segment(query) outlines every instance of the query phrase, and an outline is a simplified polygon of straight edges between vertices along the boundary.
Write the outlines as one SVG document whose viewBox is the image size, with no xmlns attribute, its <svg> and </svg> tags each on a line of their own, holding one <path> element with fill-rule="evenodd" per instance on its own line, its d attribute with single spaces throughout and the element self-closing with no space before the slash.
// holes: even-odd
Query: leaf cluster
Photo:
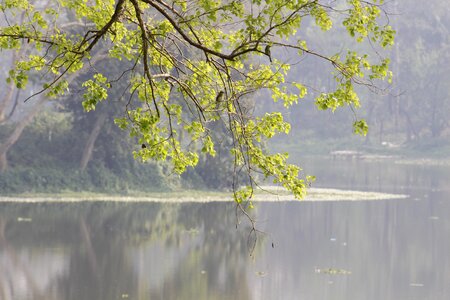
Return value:
<svg viewBox="0 0 450 300">
<path fill-rule="evenodd" d="M 377 58 L 372 62 L 368 56 L 350 50 L 343 60 L 339 54 L 329 55 L 310 49 L 300 30 L 305 20 L 311 19 L 320 30 L 328 31 L 335 26 L 346 28 L 350 36 L 361 42 L 367 39 L 383 48 L 393 44 L 394 32 L 389 25 L 381 25 L 382 1 L 351 0 L 335 2 L 312 0 L 283 1 L 279 0 L 220 1 L 210 0 L 114 0 L 102 1 L 62 0 L 44 5 L 40 1 L 3 0 L 0 7 L 8 25 L 0 27 L 0 48 L 5 49 L 17 49 L 29 44 L 34 46 L 31 54 L 16 64 L 9 77 L 20 88 L 25 88 L 29 72 L 40 73 L 44 82 L 40 92 L 52 97 L 67 93 L 70 75 L 86 69 L 96 70 L 93 61 L 102 57 L 106 62 L 116 60 L 129 62 L 116 78 L 108 78 L 99 71 L 81 84 L 85 91 L 83 106 L 86 111 L 94 110 L 98 103 L 112 98 L 123 103 L 125 115 L 115 121 L 120 128 L 128 130 L 144 147 L 134 153 L 135 157 L 144 161 L 152 159 L 169 161 L 178 175 L 198 163 L 200 151 L 215 156 L 217 139 L 213 124 L 220 122 L 226 129 L 222 132 L 232 140 L 231 154 L 234 158 L 234 181 L 235 198 L 238 203 L 251 198 L 254 185 L 258 184 L 258 174 L 271 178 L 294 193 L 297 198 L 303 197 L 311 177 L 306 178 L 300 172 L 302 168 L 287 163 L 287 154 L 268 154 L 264 148 L 264 141 L 280 133 L 288 133 L 290 126 L 280 113 L 275 112 L 259 117 L 253 115 L 249 100 L 256 91 L 267 90 L 275 101 L 281 100 L 287 108 L 308 95 L 310 88 L 300 82 L 285 82 L 290 66 L 282 58 L 274 57 L 275 49 L 296 49 L 300 56 L 312 56 L 327 62 L 334 68 L 335 91 L 318 93 L 315 99 L 318 108 L 334 110 L 343 106 L 359 107 L 359 98 L 353 86 L 360 84 L 372 86 L 374 80 L 392 76 L 388 69 L 389 61 Z M 126 81 L 127 87 L 122 95 L 109 94 L 113 82 Z M 356 119 L 354 127 L 356 133 L 367 134 L 366 122 Z M 239 191 L 238 177 L 242 172 L 246 174 L 249 187 Z"/>
</svg>

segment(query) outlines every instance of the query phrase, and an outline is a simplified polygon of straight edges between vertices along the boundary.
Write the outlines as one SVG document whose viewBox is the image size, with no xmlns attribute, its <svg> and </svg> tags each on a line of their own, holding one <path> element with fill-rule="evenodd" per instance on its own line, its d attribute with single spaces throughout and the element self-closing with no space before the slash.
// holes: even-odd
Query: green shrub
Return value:
<svg viewBox="0 0 450 300">
<path fill-rule="evenodd" d="M 164 177 L 154 166 L 149 165 L 136 167 L 134 171 L 129 169 L 125 177 L 124 174 L 117 174 L 99 163 L 92 163 L 85 172 L 66 168 L 42 167 L 21 167 L 13 168 L 0 174 L 0 194 L 4 195 L 22 193 L 57 193 L 65 191 L 71 191 L 78 192 L 82 191 L 112 193 L 126 193 L 131 190 L 136 191 L 160 191 L 166 189 Z"/>
</svg>

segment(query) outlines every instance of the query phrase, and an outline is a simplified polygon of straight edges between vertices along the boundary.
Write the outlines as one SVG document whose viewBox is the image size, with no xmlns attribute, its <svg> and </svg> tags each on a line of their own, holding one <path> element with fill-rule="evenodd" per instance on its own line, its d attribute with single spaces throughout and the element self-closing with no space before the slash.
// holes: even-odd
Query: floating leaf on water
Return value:
<svg viewBox="0 0 450 300">
<path fill-rule="evenodd" d="M 186 233 L 186 234 L 193 235 L 198 235 L 200 232 L 199 228 L 192 228 L 182 231 Z"/>
<path fill-rule="evenodd" d="M 424 287 L 424 284 L 420 283 L 410 283 L 410 286 L 413 287 Z"/>
<path fill-rule="evenodd" d="M 324 269 L 319 268 L 315 268 L 315 273 L 318 273 L 332 275 L 350 275 L 351 273 L 351 271 L 345 270 L 345 269 L 329 268 L 322 268 Z"/>
<path fill-rule="evenodd" d="M 261 271 L 255 271 L 255 274 L 261 277 L 263 277 L 267 275 L 267 272 Z"/>
</svg>

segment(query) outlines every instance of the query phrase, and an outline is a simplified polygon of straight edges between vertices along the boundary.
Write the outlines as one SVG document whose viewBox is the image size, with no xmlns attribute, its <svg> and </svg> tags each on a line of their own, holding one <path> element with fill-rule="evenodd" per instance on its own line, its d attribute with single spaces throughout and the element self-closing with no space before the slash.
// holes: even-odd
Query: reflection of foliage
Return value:
<svg viewBox="0 0 450 300">
<path fill-rule="evenodd" d="M 181 261 L 177 271 L 172 273 L 170 280 L 163 290 L 151 294 L 156 297 L 162 292 L 166 299 L 179 299 L 179 295 L 186 299 L 250 299 L 249 287 L 246 278 L 246 264 L 249 251 L 247 240 L 247 234 L 251 228 L 246 227 L 236 232 L 229 231 L 237 221 L 234 212 L 235 206 L 231 204 L 226 204 L 225 210 L 223 204 L 210 203 L 201 205 L 184 205 L 179 209 L 178 222 L 188 228 L 196 228 L 197 232 L 191 229 L 190 233 L 197 235 L 201 238 L 201 243 L 191 250 L 185 259 Z"/>
<path fill-rule="evenodd" d="M 217 203 L 209 204 L 174 204 L 142 203 L 129 204 L 117 203 L 91 202 L 92 203 L 30 205 L 26 204 L 0 204 L 0 219 L 4 226 L 4 236 L 10 247 L 24 251 L 33 251 L 37 247 L 43 251 L 47 249 L 58 249 L 68 258 L 68 270 L 53 285 L 62 299 L 113 299 L 123 294 L 140 299 L 147 299 L 151 296 L 164 295 L 164 299 L 179 299 L 181 295 L 193 299 L 249 299 L 248 288 L 245 278 L 246 270 L 244 263 L 248 254 L 246 228 L 235 232 L 229 230 L 235 225 L 234 205 Z M 155 278 L 154 283 L 148 283 L 147 278 Z M 141 271 L 136 271 L 142 266 L 149 266 Z"/>
</svg>

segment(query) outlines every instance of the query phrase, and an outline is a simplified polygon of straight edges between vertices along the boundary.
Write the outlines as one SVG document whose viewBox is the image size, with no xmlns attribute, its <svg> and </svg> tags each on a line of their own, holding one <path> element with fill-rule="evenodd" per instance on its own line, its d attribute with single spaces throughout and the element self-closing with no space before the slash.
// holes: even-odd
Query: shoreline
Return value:
<svg viewBox="0 0 450 300">
<path fill-rule="evenodd" d="M 125 195 L 121 196 L 110 194 L 79 193 L 43 194 L 31 194 L 4 196 L 0 196 L 0 203 L 66 203 L 89 202 L 112 202 L 135 203 L 139 202 L 158 203 L 200 203 L 223 202 L 233 202 L 232 196 L 232 192 L 214 192 L 196 191 L 192 190 L 183 192 L 152 193 L 133 195 Z M 269 186 L 264 188 L 265 191 L 259 191 L 255 193 L 252 202 L 312 202 L 345 201 L 369 201 L 382 200 L 405 199 L 410 197 L 408 195 L 358 191 L 320 188 L 313 188 L 309 189 L 306 197 L 302 200 L 298 200 L 281 188 Z"/>
</svg>

